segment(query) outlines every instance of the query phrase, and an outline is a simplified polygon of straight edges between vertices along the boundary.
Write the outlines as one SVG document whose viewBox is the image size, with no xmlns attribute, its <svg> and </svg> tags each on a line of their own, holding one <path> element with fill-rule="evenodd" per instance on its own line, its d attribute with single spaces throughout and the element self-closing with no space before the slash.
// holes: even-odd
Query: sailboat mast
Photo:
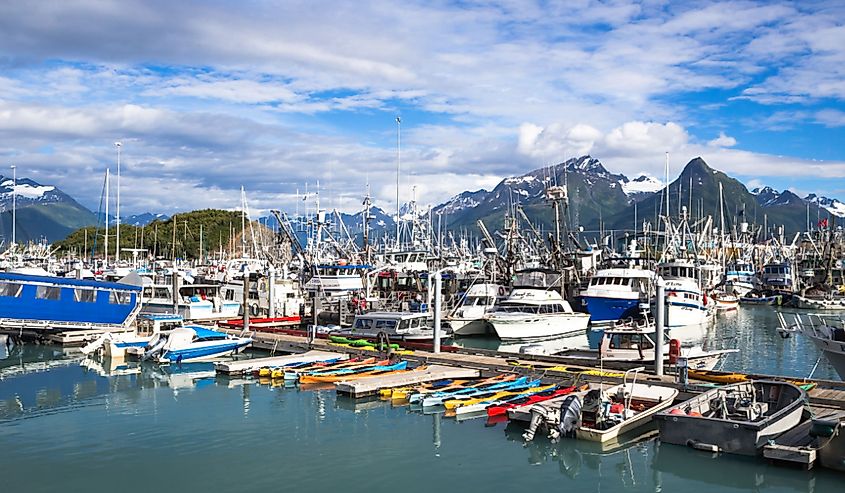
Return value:
<svg viewBox="0 0 845 493">
<path fill-rule="evenodd" d="M 400 246 L 400 184 L 401 162 L 401 119 L 398 115 L 396 118 L 397 128 L 397 164 L 396 187 L 396 249 L 399 250 Z"/>
<path fill-rule="evenodd" d="M 120 251 L 120 226 L 121 222 L 120 209 L 120 181 L 121 171 L 120 160 L 122 143 L 118 141 L 114 144 L 117 149 L 117 181 L 116 204 L 116 231 L 115 258 L 116 262 L 119 261 Z"/>
<path fill-rule="evenodd" d="M 108 251 L 109 247 L 108 243 L 109 231 L 109 180 L 110 175 L 108 167 L 106 171 L 105 186 L 105 228 L 104 251 L 104 269 L 108 262 Z"/>
</svg>

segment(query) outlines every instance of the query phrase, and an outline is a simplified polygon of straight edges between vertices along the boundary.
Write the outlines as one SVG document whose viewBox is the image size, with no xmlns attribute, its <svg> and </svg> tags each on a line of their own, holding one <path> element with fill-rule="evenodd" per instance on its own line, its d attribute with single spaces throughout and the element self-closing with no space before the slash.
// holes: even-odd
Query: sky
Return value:
<svg viewBox="0 0 845 493">
<path fill-rule="evenodd" d="M 58 0 L 37 2 L 0 1 L 0 175 L 10 176 L 9 166 L 16 165 L 18 176 L 57 186 L 93 210 L 99 205 L 105 169 L 117 173 L 117 142 L 121 142 L 121 213 L 170 213 L 208 207 L 237 209 L 243 185 L 250 208 L 257 214 L 276 207 L 293 212 L 312 205 L 318 189 L 322 207 L 357 211 L 368 186 L 378 206 L 395 209 L 397 166 L 402 198 L 435 205 L 462 191 L 493 187 L 503 178 L 590 153 L 611 172 L 662 177 L 666 151 L 672 176 L 697 155 L 751 187 L 766 186 L 845 199 L 845 3 L 838 1 L 777 2 L 477 1 L 214 1 Z"/>
</svg>

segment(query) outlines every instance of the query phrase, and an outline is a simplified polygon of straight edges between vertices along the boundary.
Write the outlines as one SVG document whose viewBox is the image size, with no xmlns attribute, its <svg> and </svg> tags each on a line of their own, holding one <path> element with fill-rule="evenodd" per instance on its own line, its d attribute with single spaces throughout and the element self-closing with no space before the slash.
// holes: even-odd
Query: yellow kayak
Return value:
<svg viewBox="0 0 845 493">
<path fill-rule="evenodd" d="M 544 391 L 556 386 L 554 385 L 547 385 L 543 386 L 533 387 L 525 389 L 510 391 L 501 391 L 489 396 L 467 399 L 453 399 L 445 401 L 444 405 L 447 410 L 454 409 L 465 406 L 472 405 L 487 401 L 497 401 L 505 398 L 528 393 L 535 393 Z"/>
<path fill-rule="evenodd" d="M 389 397 L 393 400 L 402 400 L 407 399 L 410 394 L 417 392 L 444 391 L 462 387 L 471 380 L 463 380 L 454 380 L 447 385 L 441 386 L 437 388 L 433 388 L 433 383 L 429 383 L 416 386 L 410 386 L 387 389 L 380 389 L 380 395 L 385 398 Z"/>
<path fill-rule="evenodd" d="M 688 370 L 689 377 L 694 379 L 716 383 L 726 384 L 737 383 L 749 380 L 753 380 L 755 376 L 746 374 L 729 372 L 719 372 L 703 370 Z M 799 380 L 777 378 L 777 380 L 790 383 L 808 391 L 816 387 L 816 383 Z"/>
</svg>

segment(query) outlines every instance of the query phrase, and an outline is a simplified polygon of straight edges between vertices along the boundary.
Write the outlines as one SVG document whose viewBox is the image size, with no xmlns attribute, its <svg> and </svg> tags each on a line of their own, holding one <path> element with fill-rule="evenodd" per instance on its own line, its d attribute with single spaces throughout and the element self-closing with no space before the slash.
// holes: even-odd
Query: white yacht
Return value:
<svg viewBox="0 0 845 493">
<path fill-rule="evenodd" d="M 447 316 L 446 320 L 450 324 L 453 334 L 458 336 L 481 335 L 487 333 L 487 321 L 483 318 L 485 314 L 492 310 L 496 303 L 505 299 L 507 292 L 505 286 L 491 283 L 481 283 L 470 286 L 459 305 Z"/>
<path fill-rule="evenodd" d="M 352 328 L 331 332 L 334 334 L 355 337 L 362 337 L 375 338 L 384 333 L 391 341 L 398 340 L 406 340 L 410 341 L 419 340 L 430 340 L 434 339 L 433 317 L 430 313 L 422 312 L 370 312 L 356 315 Z M 446 339 L 448 335 L 441 328 L 441 338 Z"/>
<path fill-rule="evenodd" d="M 557 338 L 586 333 L 590 317 L 588 314 L 574 312 L 569 304 L 554 288 L 560 285 L 560 273 L 555 271 L 536 269 L 516 273 L 513 292 L 484 317 L 492 327 L 498 337 L 503 340 L 520 339 L 520 340 Z"/>
</svg>

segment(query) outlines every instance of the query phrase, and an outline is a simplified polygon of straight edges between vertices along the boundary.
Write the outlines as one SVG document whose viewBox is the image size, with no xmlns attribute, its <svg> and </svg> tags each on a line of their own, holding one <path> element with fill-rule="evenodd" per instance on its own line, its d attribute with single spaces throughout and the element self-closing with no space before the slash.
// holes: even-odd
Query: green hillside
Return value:
<svg viewBox="0 0 845 493">
<path fill-rule="evenodd" d="M 54 242 L 62 239 L 75 230 L 82 227 L 96 223 L 96 215 L 74 202 L 58 202 L 56 203 L 46 203 L 20 208 L 16 211 L 16 242 L 21 243 L 32 241 L 40 241 L 43 237 L 49 242 Z M 12 230 L 12 211 L 0 213 L 0 231 L 6 240 L 11 242 Z"/>
</svg>

